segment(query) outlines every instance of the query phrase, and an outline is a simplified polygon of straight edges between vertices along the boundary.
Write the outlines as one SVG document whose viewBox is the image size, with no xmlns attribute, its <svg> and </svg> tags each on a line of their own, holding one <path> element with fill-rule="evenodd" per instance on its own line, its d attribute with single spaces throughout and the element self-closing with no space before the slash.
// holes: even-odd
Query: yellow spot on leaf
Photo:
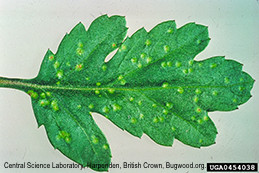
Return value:
<svg viewBox="0 0 259 173">
<path fill-rule="evenodd" d="M 172 67 L 173 63 L 170 61 L 168 61 L 167 64 L 168 67 Z"/>
<path fill-rule="evenodd" d="M 185 91 L 184 90 L 182 87 L 178 87 L 177 91 L 181 94 Z"/>
<path fill-rule="evenodd" d="M 53 68 L 57 68 L 56 69 L 60 67 L 60 63 L 57 61 L 56 61 L 53 66 L 55 67 Z"/>
<path fill-rule="evenodd" d="M 145 53 L 141 53 L 140 57 L 143 59 L 147 56 L 146 55 Z"/>
<path fill-rule="evenodd" d="M 137 62 L 137 58 L 135 57 L 131 59 L 132 64 L 133 63 L 136 63 Z"/>
<path fill-rule="evenodd" d="M 63 70 L 59 70 L 56 75 L 58 78 L 59 79 L 61 79 L 63 76 Z"/>
<path fill-rule="evenodd" d="M 213 91 L 212 94 L 213 96 L 217 96 L 218 94 L 218 92 L 217 91 Z"/>
<path fill-rule="evenodd" d="M 85 51 L 81 48 L 77 48 L 76 50 L 76 54 L 81 56 L 84 52 Z"/>
<path fill-rule="evenodd" d="M 166 31 L 169 33 L 173 33 L 173 29 L 170 28 Z"/>
<path fill-rule="evenodd" d="M 166 53 L 169 52 L 169 48 L 170 49 L 168 45 L 165 45 L 164 48 L 164 50 Z"/>
<path fill-rule="evenodd" d="M 201 90 L 200 89 L 196 89 L 195 92 L 197 94 L 201 94 Z"/>
<path fill-rule="evenodd" d="M 142 68 L 142 64 L 140 63 L 139 62 L 137 66 L 139 67 L 137 68 Z"/>
<path fill-rule="evenodd" d="M 50 61 L 53 61 L 55 59 L 54 56 L 55 55 L 50 55 L 49 58 Z"/>
<path fill-rule="evenodd" d="M 196 104 L 199 100 L 200 99 L 196 96 L 194 96 L 194 99 L 193 99 Z"/>
<path fill-rule="evenodd" d="M 83 64 L 77 64 L 75 67 L 76 72 L 77 71 L 81 71 L 83 68 Z"/>
<path fill-rule="evenodd" d="M 133 124 L 137 123 L 137 119 L 133 117 L 132 117 L 130 121 L 131 121 L 132 125 Z"/>
<path fill-rule="evenodd" d="M 161 65 L 161 66 L 165 68 L 167 66 L 166 62 L 162 62 Z"/>
<path fill-rule="evenodd" d="M 110 88 L 109 90 L 108 88 L 108 92 L 112 94 L 115 92 L 115 89 Z"/>
<path fill-rule="evenodd" d="M 162 85 L 163 88 L 166 88 L 170 85 L 166 82 L 164 82 Z"/>
<path fill-rule="evenodd" d="M 105 64 L 103 65 L 102 66 L 102 70 L 105 71 L 107 70 L 107 65 Z"/>
<path fill-rule="evenodd" d="M 152 61 L 152 57 L 148 57 L 146 60 L 147 63 L 150 63 Z"/>
<path fill-rule="evenodd" d="M 204 116 L 203 119 L 204 121 L 208 121 L 209 119 L 209 117 L 208 116 Z"/>
<path fill-rule="evenodd" d="M 148 38 L 145 42 L 145 43 L 147 46 L 151 45 L 151 42 Z"/>
<path fill-rule="evenodd" d="M 109 113 L 109 109 L 106 105 L 105 108 L 104 106 L 102 110 L 104 111 L 102 112 Z"/>
<path fill-rule="evenodd" d="M 95 108 L 94 107 L 94 105 L 93 104 L 89 104 L 88 108 L 91 109 Z"/>
<path fill-rule="evenodd" d="M 118 104 L 116 103 L 112 105 L 114 111 L 118 111 L 122 109 L 122 107 Z"/>
<path fill-rule="evenodd" d="M 108 145 L 106 144 L 104 144 L 103 147 L 104 150 L 107 150 L 108 149 Z"/>
<path fill-rule="evenodd" d="M 214 68 L 218 66 L 217 65 L 216 63 L 212 63 L 210 66 L 210 68 Z"/>
<path fill-rule="evenodd" d="M 176 61 L 175 65 L 177 68 L 181 67 L 181 62 L 177 61 Z"/>
<path fill-rule="evenodd" d="M 116 48 L 117 47 L 116 43 L 113 43 L 112 46 L 112 48 Z"/>
<path fill-rule="evenodd" d="M 153 120 L 154 123 L 158 123 L 159 121 L 160 120 L 156 117 L 154 117 Z"/>
</svg>

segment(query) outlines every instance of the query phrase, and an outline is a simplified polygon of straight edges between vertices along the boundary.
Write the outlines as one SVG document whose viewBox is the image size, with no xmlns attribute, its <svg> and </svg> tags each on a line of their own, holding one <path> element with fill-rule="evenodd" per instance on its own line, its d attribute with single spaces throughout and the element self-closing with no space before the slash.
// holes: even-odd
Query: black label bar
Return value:
<svg viewBox="0 0 259 173">
<path fill-rule="evenodd" d="M 207 163 L 207 172 L 257 172 L 258 170 L 258 164 L 256 163 Z"/>
</svg>

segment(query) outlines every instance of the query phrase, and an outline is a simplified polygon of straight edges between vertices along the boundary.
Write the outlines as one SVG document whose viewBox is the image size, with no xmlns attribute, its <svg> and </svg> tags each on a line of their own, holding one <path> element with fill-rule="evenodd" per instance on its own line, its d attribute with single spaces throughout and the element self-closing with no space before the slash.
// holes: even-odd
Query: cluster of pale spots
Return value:
<svg viewBox="0 0 259 173">
<path fill-rule="evenodd" d="M 143 28 L 123 41 L 127 30 L 124 17 L 116 16 L 109 17 L 105 15 L 96 19 L 86 32 L 84 26 L 80 23 L 68 34 L 63 39 L 55 55 L 49 50 L 45 56 L 39 74 L 35 79 L 22 81 L 22 89 L 31 94 L 34 111 L 39 125 L 44 125 L 52 145 L 71 159 L 85 166 L 89 164 L 109 164 L 111 155 L 109 146 L 105 137 L 91 117 L 91 112 L 97 112 L 103 115 L 119 127 L 135 136 L 140 137 L 145 133 L 158 144 L 171 146 L 175 138 L 190 146 L 199 147 L 214 144 L 217 131 L 214 124 L 208 116 L 208 111 L 228 111 L 236 109 L 238 105 L 244 103 L 251 97 L 250 93 L 254 80 L 246 73 L 242 71 L 242 64 L 232 60 L 227 60 L 223 57 L 214 57 L 201 61 L 195 61 L 194 57 L 206 47 L 209 41 L 207 27 L 193 23 L 187 24 L 177 30 L 174 21 L 168 21 L 158 24 L 149 33 Z M 108 54 L 117 48 L 119 48 L 113 58 L 108 63 L 104 61 Z M 91 168 L 99 171 L 103 171 L 109 168 Z"/>
</svg>

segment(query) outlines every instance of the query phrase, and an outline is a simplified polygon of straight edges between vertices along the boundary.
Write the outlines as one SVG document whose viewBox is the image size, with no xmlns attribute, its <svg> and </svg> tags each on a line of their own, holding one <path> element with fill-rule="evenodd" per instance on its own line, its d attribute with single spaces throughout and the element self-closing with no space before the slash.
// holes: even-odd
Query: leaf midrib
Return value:
<svg viewBox="0 0 259 173">
<path fill-rule="evenodd" d="M 118 91 L 140 91 L 157 90 L 161 90 L 176 89 L 181 88 L 186 89 L 205 88 L 230 88 L 236 86 L 238 86 L 251 83 L 250 81 L 246 82 L 241 82 L 229 85 L 176 85 L 165 87 L 160 86 L 148 87 L 81 87 L 75 86 L 77 87 L 66 86 L 62 86 L 54 85 L 56 86 L 48 85 L 44 85 L 26 82 L 22 82 L 25 80 L 1 80 L 0 83 L 2 84 L 9 85 L 10 88 L 15 88 L 14 86 L 18 87 L 34 89 L 43 89 L 58 90 L 62 90 L 81 91 L 97 91 L 95 90 L 103 91 L 107 91 L 111 90 Z"/>
</svg>

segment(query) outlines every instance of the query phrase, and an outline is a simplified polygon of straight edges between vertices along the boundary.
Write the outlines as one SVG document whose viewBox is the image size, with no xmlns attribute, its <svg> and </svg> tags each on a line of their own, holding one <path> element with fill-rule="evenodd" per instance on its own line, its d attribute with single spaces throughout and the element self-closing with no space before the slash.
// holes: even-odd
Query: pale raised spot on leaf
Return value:
<svg viewBox="0 0 259 173">
<path fill-rule="evenodd" d="M 94 107 L 94 105 L 93 104 L 89 104 L 88 107 L 89 109 L 93 109 Z"/>
<path fill-rule="evenodd" d="M 84 46 L 82 42 L 79 42 L 78 45 L 78 47 L 83 48 L 83 46 Z"/>
<path fill-rule="evenodd" d="M 161 116 L 160 115 L 159 120 L 160 122 L 164 122 L 165 118 Z"/>
<path fill-rule="evenodd" d="M 71 65 L 69 61 L 68 63 L 67 61 L 66 66 L 70 67 Z"/>
<path fill-rule="evenodd" d="M 98 144 L 99 143 L 99 139 L 94 135 L 92 135 L 91 138 L 92 138 L 92 142 L 95 144 Z"/>
<path fill-rule="evenodd" d="M 172 61 L 169 61 L 165 64 L 169 67 L 172 67 L 173 65 Z"/>
<path fill-rule="evenodd" d="M 194 62 L 195 61 L 191 60 L 187 63 L 191 66 L 192 66 Z"/>
<path fill-rule="evenodd" d="M 137 123 L 137 119 L 134 117 L 132 117 L 130 121 L 132 124 L 136 124 Z"/>
<path fill-rule="evenodd" d="M 199 100 L 200 99 L 196 96 L 195 95 L 193 99 L 196 104 Z"/>
<path fill-rule="evenodd" d="M 212 63 L 211 65 L 210 63 L 210 68 L 216 68 L 217 66 L 217 64 L 216 63 Z"/>
<path fill-rule="evenodd" d="M 173 33 L 173 29 L 170 28 L 166 31 L 169 33 Z"/>
<path fill-rule="evenodd" d="M 214 91 L 216 90 L 212 91 L 212 95 L 215 96 L 219 95 L 218 94 L 218 91 Z"/>
<path fill-rule="evenodd" d="M 202 124 L 203 123 L 202 119 L 199 119 L 197 120 L 198 124 Z"/>
<path fill-rule="evenodd" d="M 161 112 L 163 112 L 163 114 L 167 115 L 169 113 L 168 110 L 165 109 Z"/>
<path fill-rule="evenodd" d="M 170 49 L 168 45 L 164 45 L 164 47 L 163 47 L 165 52 L 167 53 L 167 51 L 168 53 Z"/>
<path fill-rule="evenodd" d="M 120 111 L 122 108 L 119 104 L 115 103 L 112 105 L 113 111 Z"/>
<path fill-rule="evenodd" d="M 108 91 L 111 95 L 112 94 L 115 92 L 115 89 L 111 88 L 109 88 Z"/>
<path fill-rule="evenodd" d="M 152 104 L 152 107 L 156 108 L 158 106 L 156 104 Z"/>
<path fill-rule="evenodd" d="M 162 88 L 166 88 L 170 85 L 169 84 L 168 82 L 164 82 L 162 85 Z"/>
<path fill-rule="evenodd" d="M 166 104 L 166 108 L 167 106 L 170 110 L 173 106 L 173 104 L 169 102 L 167 102 Z"/>
<path fill-rule="evenodd" d="M 237 103 L 237 99 L 235 98 L 234 98 L 231 100 L 235 103 Z"/>
<path fill-rule="evenodd" d="M 161 66 L 164 67 L 168 66 L 167 65 L 166 62 L 161 62 Z"/>
<path fill-rule="evenodd" d="M 127 83 L 125 79 L 122 79 L 120 82 L 121 85 L 125 85 Z"/>
<path fill-rule="evenodd" d="M 105 71 L 107 70 L 107 65 L 105 64 L 103 65 L 102 66 L 102 70 Z"/>
<path fill-rule="evenodd" d="M 118 77 L 118 80 L 122 80 L 123 78 L 122 74 L 121 76 L 120 74 Z"/>
<path fill-rule="evenodd" d="M 84 67 L 83 64 L 77 64 L 75 67 L 76 72 L 77 71 L 81 71 L 83 68 Z"/>
<path fill-rule="evenodd" d="M 225 77 L 224 80 L 224 81 L 227 85 L 230 81 L 228 77 Z"/>
<path fill-rule="evenodd" d="M 45 93 L 41 93 L 40 96 L 42 98 L 46 98 L 46 94 Z"/>
<path fill-rule="evenodd" d="M 126 45 L 122 45 L 119 50 L 120 51 L 124 51 L 128 48 L 127 47 Z"/>
<path fill-rule="evenodd" d="M 50 97 L 52 96 L 51 93 L 51 92 L 47 91 L 46 94 L 49 98 Z"/>
<path fill-rule="evenodd" d="M 132 64 L 133 63 L 136 63 L 137 62 L 137 58 L 135 57 L 131 59 Z"/>
<path fill-rule="evenodd" d="M 135 98 L 131 97 L 129 99 L 131 102 L 135 100 L 133 99 Z"/>
<path fill-rule="evenodd" d="M 104 111 L 102 112 L 109 113 L 109 109 L 106 105 L 105 108 L 104 106 L 102 110 Z"/>
<path fill-rule="evenodd" d="M 44 107 L 49 105 L 50 103 L 50 101 L 45 99 L 41 99 L 43 100 L 39 100 L 39 102 L 40 106 Z"/>
<path fill-rule="evenodd" d="M 55 55 L 50 55 L 49 58 L 50 61 L 53 61 L 55 59 L 54 56 Z"/>
<path fill-rule="evenodd" d="M 150 63 L 152 61 L 152 57 L 148 57 L 146 60 L 147 63 Z"/>
<path fill-rule="evenodd" d="M 141 53 L 140 56 L 143 60 L 146 56 L 146 54 L 145 53 Z"/>
<path fill-rule="evenodd" d="M 187 74 L 188 73 L 188 69 L 184 69 L 182 70 L 184 74 Z"/>
<path fill-rule="evenodd" d="M 96 95 L 100 94 L 100 91 L 98 90 L 96 90 L 94 91 Z"/>
<path fill-rule="evenodd" d="M 154 117 L 153 120 L 154 123 L 158 123 L 159 121 L 160 120 L 156 117 Z"/>
<path fill-rule="evenodd" d="M 181 62 L 177 61 L 176 60 L 175 65 L 177 68 L 181 67 L 182 63 L 181 65 Z"/>
<path fill-rule="evenodd" d="M 56 69 L 60 67 L 60 63 L 57 61 L 56 61 L 53 66 L 55 67 L 53 68 L 57 68 Z"/>
<path fill-rule="evenodd" d="M 200 107 L 197 107 L 196 110 L 197 113 L 201 113 L 202 111 Z"/>
<path fill-rule="evenodd" d="M 151 45 L 151 42 L 148 38 L 145 42 L 145 43 L 147 46 Z"/>
<path fill-rule="evenodd" d="M 55 100 L 54 99 L 51 103 L 51 106 L 54 111 L 58 111 L 59 109 L 58 102 Z"/>
<path fill-rule="evenodd" d="M 208 121 L 209 119 L 209 117 L 208 116 L 204 116 L 203 119 L 204 121 Z"/>
<path fill-rule="evenodd" d="M 105 150 L 107 150 L 109 148 L 107 144 L 104 144 L 102 148 Z"/>
<path fill-rule="evenodd" d="M 142 68 L 142 64 L 140 63 L 139 62 L 137 66 L 139 67 L 137 68 Z"/>
<path fill-rule="evenodd" d="M 82 105 L 77 105 L 77 108 L 80 109 L 82 108 Z"/>
<path fill-rule="evenodd" d="M 202 92 L 198 87 L 195 91 L 196 94 L 201 94 Z"/>
<path fill-rule="evenodd" d="M 63 76 L 63 70 L 59 70 L 59 72 L 58 70 L 56 75 L 58 79 L 61 79 Z"/>
<path fill-rule="evenodd" d="M 112 46 L 112 48 L 116 48 L 117 47 L 116 43 L 113 43 Z"/>
<path fill-rule="evenodd" d="M 184 90 L 182 87 L 178 87 L 177 91 L 179 91 L 177 92 L 181 94 L 185 91 Z"/>
<path fill-rule="evenodd" d="M 84 50 L 83 49 L 79 47 L 79 48 L 76 49 L 76 54 L 80 56 L 84 53 Z"/>
</svg>

